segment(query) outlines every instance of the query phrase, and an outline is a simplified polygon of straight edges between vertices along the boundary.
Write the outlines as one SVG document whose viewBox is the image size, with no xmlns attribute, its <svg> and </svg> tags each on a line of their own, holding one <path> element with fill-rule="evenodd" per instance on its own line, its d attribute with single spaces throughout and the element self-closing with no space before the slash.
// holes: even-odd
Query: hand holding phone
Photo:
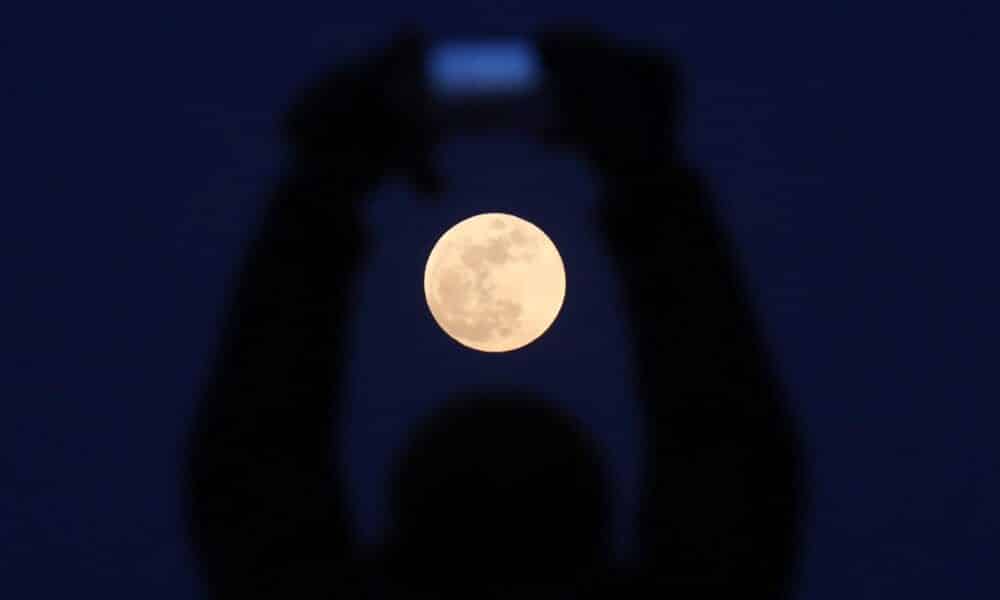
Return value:
<svg viewBox="0 0 1000 600">
<path fill-rule="evenodd" d="M 547 141 L 572 149 L 605 174 L 625 175 L 659 169 L 665 161 L 676 157 L 679 84 L 675 66 L 666 54 L 658 50 L 619 43 L 589 30 L 552 30 L 541 33 L 534 39 L 557 110 L 558 121 L 548 132 Z"/>
</svg>

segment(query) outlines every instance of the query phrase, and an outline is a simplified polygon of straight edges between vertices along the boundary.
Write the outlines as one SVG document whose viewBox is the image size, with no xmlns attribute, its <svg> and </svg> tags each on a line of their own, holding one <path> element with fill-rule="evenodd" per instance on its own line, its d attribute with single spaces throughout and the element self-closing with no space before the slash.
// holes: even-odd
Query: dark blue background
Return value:
<svg viewBox="0 0 1000 600">
<path fill-rule="evenodd" d="M 995 571 L 1000 534 L 996 380 L 998 288 L 994 264 L 997 209 L 995 116 L 993 18 L 948 3 L 892 8 L 869 2 L 842 2 L 835 6 L 745 6 L 752 3 L 372 2 L 276 4 L 168 3 L 126 7 L 37 4 L 0 16 L 0 137 L 5 158 L 0 181 L 0 322 L 4 343 L 0 413 L 0 578 L 5 598 L 29 597 L 172 598 L 191 596 L 197 589 L 180 519 L 179 459 L 199 380 L 214 346 L 225 287 L 281 158 L 273 123 L 296 87 L 339 57 L 377 45 L 405 20 L 442 34 L 529 30 L 553 19 L 573 17 L 677 53 L 691 87 L 687 136 L 691 157 L 710 174 L 807 436 L 814 483 L 802 592 L 804 599 L 1000 597 Z M 458 140 L 441 152 L 455 186 L 442 205 L 426 210 L 403 188 L 390 182 L 371 206 L 370 217 L 380 240 L 364 280 L 349 387 L 349 434 L 345 443 L 356 505 L 366 536 L 379 532 L 381 470 L 407 427 L 434 408 L 434 399 L 462 382 L 510 379 L 536 384 L 585 418 L 608 449 L 617 475 L 620 548 L 627 553 L 629 507 L 635 503 L 635 409 L 621 398 L 630 367 L 612 272 L 590 236 L 586 219 L 594 200 L 587 173 L 573 161 L 515 140 Z M 484 210 L 512 211 L 540 224 L 559 245 L 568 268 L 568 301 L 556 326 L 536 346 L 502 359 L 460 351 L 429 320 L 420 290 L 423 261 L 436 236 L 461 217 Z"/>
</svg>

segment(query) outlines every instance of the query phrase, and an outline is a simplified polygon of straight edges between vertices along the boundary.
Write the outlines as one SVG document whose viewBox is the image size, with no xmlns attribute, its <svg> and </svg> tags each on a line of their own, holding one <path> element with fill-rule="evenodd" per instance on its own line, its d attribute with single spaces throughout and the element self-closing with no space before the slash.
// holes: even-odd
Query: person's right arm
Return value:
<svg viewBox="0 0 1000 600">
<path fill-rule="evenodd" d="M 800 513 L 800 451 L 783 394 L 755 321 L 750 299 L 727 237 L 711 208 L 704 185 L 692 170 L 678 165 L 662 165 L 658 171 L 609 183 L 608 202 L 634 204 L 622 221 L 610 221 L 607 242 L 621 273 L 632 323 L 644 417 L 645 471 L 639 535 L 642 558 L 653 575 L 686 586 L 723 587 L 772 597 L 781 596 L 794 564 Z"/>
<path fill-rule="evenodd" d="M 654 53 L 624 49 L 588 34 L 556 33 L 541 36 L 540 47 L 556 86 L 565 125 L 556 139 L 575 148 L 597 171 L 603 197 L 599 218 L 601 237 L 618 268 L 631 320 L 643 417 L 644 472 L 639 523 L 639 554 L 645 576 L 666 588 L 696 597 L 728 590 L 742 597 L 781 597 L 793 575 L 801 507 L 800 454 L 796 433 L 786 412 L 785 400 L 760 334 L 733 247 L 711 201 L 705 180 L 681 158 L 677 145 L 679 87 L 672 67 Z"/>
</svg>

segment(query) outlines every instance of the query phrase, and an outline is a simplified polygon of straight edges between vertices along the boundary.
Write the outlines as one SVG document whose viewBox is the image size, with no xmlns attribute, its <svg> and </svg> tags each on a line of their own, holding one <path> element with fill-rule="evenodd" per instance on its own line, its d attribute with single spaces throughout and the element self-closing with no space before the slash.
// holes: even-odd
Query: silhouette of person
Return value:
<svg viewBox="0 0 1000 600">
<path fill-rule="evenodd" d="M 536 41 L 558 97 L 560 123 L 541 140 L 573 151 L 595 169 L 603 197 L 596 232 L 614 259 L 626 290 L 642 411 L 643 477 L 635 564 L 615 564 L 610 553 L 607 483 L 599 451 L 581 424 L 513 381 L 508 389 L 474 389 L 457 395 L 439 415 L 416 431 L 393 476 L 389 533 L 379 548 L 362 548 L 356 540 L 345 498 L 342 460 L 335 456 L 342 423 L 340 392 L 346 328 L 355 302 L 354 278 L 364 264 L 370 232 L 362 223 L 360 205 L 383 176 L 401 173 L 427 196 L 442 189 L 429 157 L 441 135 L 416 110 L 402 111 L 384 93 L 387 88 L 421 85 L 423 43 L 418 35 L 399 36 L 384 53 L 339 69 L 302 93 L 284 121 L 291 159 L 268 207 L 235 287 L 218 354 L 196 416 L 189 449 L 190 526 L 203 581 L 214 598 L 491 598 L 786 597 L 793 592 L 804 498 L 800 441 L 754 318 L 729 242 L 713 210 L 705 181 L 682 157 L 678 144 L 680 86 L 675 67 L 655 52 L 618 45 L 585 30 L 541 32 Z"/>
</svg>

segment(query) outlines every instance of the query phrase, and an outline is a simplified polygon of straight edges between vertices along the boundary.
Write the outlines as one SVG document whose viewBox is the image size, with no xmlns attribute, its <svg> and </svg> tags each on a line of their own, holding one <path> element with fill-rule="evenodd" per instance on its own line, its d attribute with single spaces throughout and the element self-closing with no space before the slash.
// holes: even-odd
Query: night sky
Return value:
<svg viewBox="0 0 1000 600">
<path fill-rule="evenodd" d="M 997 207 L 995 112 L 995 17 L 947 5 L 893 9 L 869 2 L 762 8 L 749 3 L 413 2 L 354 3 L 169 3 L 126 7 L 36 4 L 0 14 L 0 203 L 0 322 L 4 345 L 0 390 L 0 584 L 5 598 L 196 598 L 198 588 L 182 522 L 181 452 L 200 383 L 216 343 L 227 285 L 283 158 L 274 123 L 297 88 L 341 58 L 379 45 L 402 23 L 416 23 L 434 36 L 533 31 L 538 25 L 570 19 L 674 53 L 688 83 L 686 145 L 691 160 L 708 174 L 720 210 L 740 250 L 745 273 L 805 435 L 812 475 L 802 598 L 1000 598 L 995 569 L 1000 550 L 1000 407 L 996 374 L 1000 289 L 995 268 Z M 630 350 L 614 273 L 591 232 L 592 176 L 574 159 L 514 137 L 456 139 L 440 150 L 451 188 L 441 204 L 429 207 L 398 182 L 387 181 L 367 209 L 377 243 L 361 283 L 363 302 L 355 323 L 345 447 L 355 506 L 366 539 L 379 535 L 385 465 L 409 428 L 432 411 L 447 392 L 468 383 L 515 381 L 535 386 L 583 418 L 606 448 L 616 475 L 617 549 L 627 557 L 637 482 L 636 407 L 629 404 Z M 559 247 L 567 268 L 567 303 L 552 329 L 528 349 L 501 357 L 464 350 L 436 328 L 423 300 L 423 264 L 438 235 L 460 219 L 486 210 L 512 212 L 541 226 Z"/>
</svg>

